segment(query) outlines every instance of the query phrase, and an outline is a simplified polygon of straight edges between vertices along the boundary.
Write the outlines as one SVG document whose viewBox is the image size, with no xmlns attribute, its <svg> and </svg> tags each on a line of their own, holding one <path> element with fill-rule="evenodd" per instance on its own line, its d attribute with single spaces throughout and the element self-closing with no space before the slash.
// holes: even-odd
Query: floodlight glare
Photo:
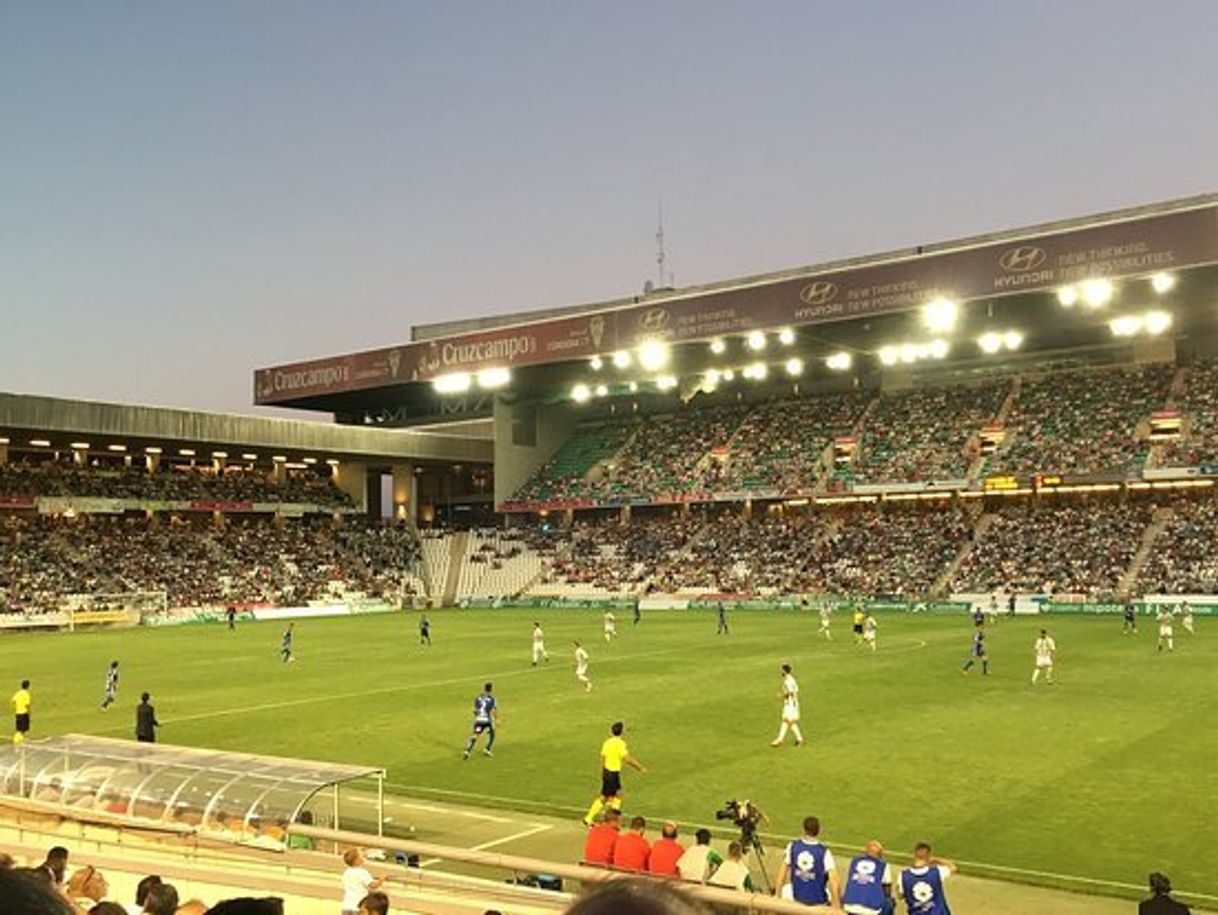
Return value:
<svg viewBox="0 0 1218 915">
<path fill-rule="evenodd" d="M 1077 302 L 1079 297 L 1079 293 L 1076 287 L 1069 285 L 1058 287 L 1057 294 L 1057 298 L 1060 304 L 1065 307 L 1073 307 Z"/>
<path fill-rule="evenodd" d="M 573 400 L 578 403 L 585 403 L 591 398 L 592 394 L 591 390 L 587 384 L 579 383 L 572 388 L 571 395 Z"/>
<path fill-rule="evenodd" d="M 748 348 L 754 351 L 760 351 L 764 349 L 766 345 L 766 338 L 764 333 L 760 331 L 751 331 L 746 338 L 746 344 Z"/>
<path fill-rule="evenodd" d="M 1175 276 L 1171 274 L 1161 272 L 1152 275 L 1150 279 L 1152 287 L 1156 293 L 1163 294 L 1173 288 L 1176 282 Z"/>
<path fill-rule="evenodd" d="M 493 367 L 477 372 L 477 383 L 481 389 L 492 390 L 504 387 L 510 383 L 511 373 L 507 367 Z"/>
<path fill-rule="evenodd" d="M 730 369 L 723 371 L 722 377 L 724 381 L 729 382 L 734 381 L 735 376 L 735 372 Z"/>
<path fill-rule="evenodd" d="M 912 343 L 904 343 L 899 348 L 899 355 L 900 361 L 908 364 L 916 361 L 920 354 L 919 347 Z"/>
<path fill-rule="evenodd" d="M 1114 292 L 1114 285 L 1107 279 L 1092 279 L 1084 282 L 1081 290 L 1084 303 L 1093 308 L 1103 307 L 1112 299 Z"/>
<path fill-rule="evenodd" d="M 635 381 L 630 381 L 627 386 L 629 392 L 634 393 L 638 392 L 638 383 Z"/>
<path fill-rule="evenodd" d="M 1140 317 L 1130 315 L 1116 318 L 1109 322 L 1110 329 L 1114 336 L 1123 337 L 1132 336 L 1138 333 L 1142 328 L 1143 322 Z"/>
<path fill-rule="evenodd" d="M 797 377 L 802 374 L 804 366 L 802 360 L 796 357 L 787 360 L 784 366 L 787 374 L 792 377 Z"/>
<path fill-rule="evenodd" d="M 879 358 L 882 364 L 886 366 L 891 366 L 896 364 L 899 359 L 899 350 L 894 346 L 885 346 L 880 349 L 878 353 Z"/>
<path fill-rule="evenodd" d="M 591 357 L 590 366 L 594 371 L 600 371 L 603 367 L 603 359 L 598 355 Z"/>
<path fill-rule="evenodd" d="M 992 332 L 987 332 L 979 337 L 977 342 L 982 351 L 987 354 L 995 354 L 999 352 L 1003 345 L 1003 339 L 998 333 Z"/>
<path fill-rule="evenodd" d="M 662 391 L 667 391 L 676 387 L 678 382 L 674 376 L 668 375 L 664 375 L 656 379 L 657 388 Z"/>
<path fill-rule="evenodd" d="M 603 397 L 608 395 L 609 390 L 607 385 L 603 384 L 600 384 L 595 387 L 594 392 L 597 397 Z"/>
<path fill-rule="evenodd" d="M 1002 340 L 1007 349 L 1012 350 L 1020 349 L 1024 340 L 1024 336 L 1021 332 L 1014 330 L 1009 330 L 1002 335 Z"/>
<path fill-rule="evenodd" d="M 1158 335 L 1166 331 L 1172 325 L 1172 317 L 1169 313 L 1162 311 L 1149 311 L 1143 317 L 1143 325 L 1147 334 L 1154 335 Z"/>
<path fill-rule="evenodd" d="M 933 358 L 938 359 L 942 359 L 946 357 L 950 348 L 948 342 L 942 339 L 935 339 L 930 342 L 929 347 L 929 355 Z"/>
<path fill-rule="evenodd" d="M 842 351 L 829 356 L 825 361 L 827 367 L 832 370 L 837 371 L 844 371 L 849 369 L 852 364 L 852 357 L 850 353 Z"/>
<path fill-rule="evenodd" d="M 794 343 L 795 339 L 795 332 L 790 328 L 782 328 L 779 333 L 778 338 L 781 344 L 786 345 L 790 345 Z"/>
<path fill-rule="evenodd" d="M 666 367 L 670 360 L 671 354 L 671 347 L 666 343 L 659 340 L 646 340 L 638 348 L 638 360 L 641 367 L 648 372 L 656 372 Z"/>
<path fill-rule="evenodd" d="M 613 365 L 619 370 L 623 370 L 629 367 L 631 363 L 631 357 L 628 351 L 618 351 L 613 353 L 612 358 Z"/>
<path fill-rule="evenodd" d="M 716 355 L 720 355 L 724 353 L 726 349 L 726 342 L 721 338 L 715 338 L 710 341 L 709 347 L 711 352 Z"/>
<path fill-rule="evenodd" d="M 463 393 L 471 387 L 471 377 L 468 373 L 458 372 L 439 376 L 433 380 L 433 389 L 438 393 L 444 394 Z"/>
<path fill-rule="evenodd" d="M 959 309 L 957 303 L 945 297 L 939 297 L 928 302 L 923 306 L 922 313 L 923 322 L 928 329 L 937 333 L 945 333 L 951 331 L 956 323 Z"/>
<path fill-rule="evenodd" d="M 705 379 L 708 384 L 714 385 L 718 383 L 721 377 L 720 372 L 716 369 L 713 368 L 706 371 L 705 375 Z"/>
</svg>

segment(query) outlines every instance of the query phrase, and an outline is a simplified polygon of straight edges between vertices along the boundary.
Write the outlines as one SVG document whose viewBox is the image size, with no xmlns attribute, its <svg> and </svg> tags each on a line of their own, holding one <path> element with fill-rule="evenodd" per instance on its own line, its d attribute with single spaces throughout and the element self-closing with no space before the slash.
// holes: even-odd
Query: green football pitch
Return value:
<svg viewBox="0 0 1218 915">
<path fill-rule="evenodd" d="M 625 774 L 626 812 L 707 825 L 727 798 L 749 798 L 768 813 L 773 840 L 797 833 L 804 814 L 820 816 L 828 843 L 846 851 L 873 836 L 899 852 L 924 839 L 975 874 L 1127 895 L 1154 868 L 1169 873 L 1178 889 L 1218 898 L 1218 878 L 1207 861 L 1218 787 L 1218 628 L 1203 618 L 1194 637 L 1178 629 L 1175 654 L 1156 653 L 1153 621 L 1144 620 L 1137 636 L 1122 636 L 1119 617 L 1004 618 L 989 634 L 992 673 L 961 675 L 972 631 L 968 618 L 934 615 L 882 615 L 876 654 L 854 647 L 845 614 L 834 616 L 834 641 L 818 640 L 815 614 L 751 611 L 730 613 L 731 635 L 717 636 L 714 612 L 651 612 L 636 626 L 620 613 L 618 639 L 606 645 L 596 611 L 435 611 L 431 647 L 418 645 L 416 613 L 296 622 L 297 663 L 284 665 L 278 655 L 281 623 L 246 623 L 230 634 L 221 625 L 0 638 L 0 669 L 12 683 L 29 676 L 34 697 L 33 738 L 72 731 L 130 737 L 139 691 L 153 692 L 163 742 L 384 766 L 391 792 L 573 818 L 584 810 L 599 785 L 598 750 L 611 722 L 624 719 L 631 750 L 649 769 Z M 485 680 L 493 680 L 502 718 L 493 758 L 460 759 L 475 696 Z M 801 687 L 805 746 L 769 747 L 779 722 L 779 664 L 791 662 Z M 1056 684 L 1031 685 L 1032 645 L 1040 625 L 1048 625 L 1060 648 Z M 110 712 L 98 709 L 107 666 L 116 657 L 121 663 L 120 701 Z M 573 676 L 572 639 L 589 647 L 594 690 L 587 694 Z M 550 663 L 530 666 L 532 620 L 545 626 Z"/>
</svg>

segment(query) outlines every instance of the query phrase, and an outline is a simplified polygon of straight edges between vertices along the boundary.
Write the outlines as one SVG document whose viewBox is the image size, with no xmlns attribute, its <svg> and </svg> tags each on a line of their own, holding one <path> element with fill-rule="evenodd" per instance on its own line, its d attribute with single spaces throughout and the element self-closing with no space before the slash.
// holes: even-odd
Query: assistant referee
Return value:
<svg viewBox="0 0 1218 915">
<path fill-rule="evenodd" d="M 619 721 L 612 724 L 610 737 L 605 740 L 600 750 L 601 776 L 601 794 L 592 802 L 584 819 L 585 825 L 592 825 L 596 817 L 607 804 L 615 810 L 621 810 L 621 774 L 623 765 L 628 765 L 640 772 L 645 772 L 646 768 L 630 754 L 626 743 L 622 736 L 624 729 L 624 723 Z"/>
<path fill-rule="evenodd" d="M 30 680 L 21 680 L 20 689 L 14 694 L 11 700 L 15 718 L 15 725 L 13 743 L 18 744 L 23 743 L 30 729 L 30 712 L 32 701 L 30 690 Z"/>
</svg>

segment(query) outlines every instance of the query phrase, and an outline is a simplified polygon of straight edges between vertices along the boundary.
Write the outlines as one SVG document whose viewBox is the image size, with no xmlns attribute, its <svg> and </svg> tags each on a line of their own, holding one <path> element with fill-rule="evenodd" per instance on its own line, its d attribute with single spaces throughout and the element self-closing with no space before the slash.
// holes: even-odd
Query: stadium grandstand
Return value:
<svg viewBox="0 0 1218 915">
<path fill-rule="evenodd" d="M 708 673 L 684 624 L 699 614 L 656 614 L 646 650 L 614 657 L 612 610 L 705 610 L 728 633 L 727 611 L 753 611 L 773 627 L 733 643 L 734 693 L 755 701 L 750 673 L 811 642 L 802 611 L 820 611 L 825 642 L 832 610 L 857 612 L 857 646 L 844 633 L 827 665 L 878 662 L 817 683 L 817 700 L 908 704 L 904 664 L 966 648 L 976 617 L 1062 613 L 1159 614 L 1162 653 L 1164 606 L 1218 614 L 1218 499 L 1218 194 L 689 288 L 653 289 L 621 300 L 415 327 L 408 343 L 253 371 L 254 405 L 300 411 L 307 419 L 248 417 L 0 394 L 0 630 L 96 628 L 87 638 L 39 642 L 67 652 L 52 672 L 72 671 L 70 711 L 61 694 L 46 704 L 61 736 L 17 741 L 0 756 L 0 851 L 35 869 L 46 847 L 69 846 L 99 867 L 131 898 L 141 875 L 161 873 L 198 898 L 277 895 L 295 912 L 333 911 L 343 851 L 366 845 L 398 912 L 563 911 L 579 889 L 617 874 L 580 856 L 586 829 L 554 747 L 568 760 L 586 722 L 546 680 L 545 721 L 520 713 L 528 761 L 483 746 L 509 774 L 482 775 L 469 756 L 486 723 L 477 719 L 464 754 L 439 722 L 487 665 L 524 697 L 528 675 L 546 671 L 543 627 L 580 652 L 592 633 L 596 665 L 577 693 L 608 724 L 631 702 L 663 717 L 640 742 L 697 786 L 639 796 L 691 833 L 713 771 L 749 779 L 787 821 L 804 788 L 716 739 L 744 724 L 733 706 L 680 700 L 687 678 L 705 676 L 699 697 L 726 684 L 727 662 Z M 916 814 L 982 850 L 953 892 L 963 911 L 1108 914 L 1142 889 L 1130 876 L 1132 849 L 1082 843 L 1063 826 L 1027 842 L 1027 829 L 974 828 L 970 808 L 946 803 Z M 1009 798 L 1099 762 L 1020 756 L 1027 733 L 1087 731 L 1095 723 L 1049 708 L 1024 731 L 984 732 L 998 703 L 967 712 L 941 751 L 1001 754 L 988 771 L 1015 821 L 1027 810 Z M 175 740 L 146 753 L 104 723 L 94 698 L 75 674 L 122 645 L 123 663 L 178 690 Z M 844 765 L 814 795 L 846 821 L 860 766 L 882 766 L 897 740 L 920 752 L 925 734 L 956 728 L 930 698 L 917 724 L 870 744 L 816 721 L 817 765 Z M 1144 808 L 1124 781 L 1122 803 L 1066 798 L 1060 816 L 1131 835 Z M 791 902 L 693 883 L 705 903 L 793 913 Z M 860 850 L 877 824 L 911 840 L 925 826 L 859 814 L 839 848 Z M 1213 879 L 1174 845 L 1167 850 L 1198 902 L 1218 903 Z M 319 618 L 297 663 L 292 632 L 244 623 Z M 862 618 L 879 612 L 891 655 L 863 653 Z M 118 637 L 134 626 L 158 627 L 132 662 Z M 926 768 L 969 779 L 981 768 L 957 755 Z M 191 632 L 217 632 L 226 618 L 234 641 L 207 653 Z M 701 733 L 665 740 L 664 723 L 712 721 Z M 1184 666 L 1179 688 L 1206 695 L 1199 673 Z M 772 876 L 759 840 L 745 869 Z M 973 665 L 950 655 L 953 692 Z M 1076 871 L 1055 870 L 1062 849 Z M 410 712 L 410 734 L 390 732 Z"/>
</svg>

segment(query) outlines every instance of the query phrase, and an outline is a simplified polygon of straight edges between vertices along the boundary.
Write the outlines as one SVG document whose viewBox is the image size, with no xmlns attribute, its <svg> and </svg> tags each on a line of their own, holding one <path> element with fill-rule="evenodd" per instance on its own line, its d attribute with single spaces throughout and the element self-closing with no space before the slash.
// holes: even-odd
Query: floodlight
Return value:
<svg viewBox="0 0 1218 915">
<path fill-rule="evenodd" d="M 1110 329 L 1114 336 L 1124 337 L 1136 335 L 1142 328 L 1143 320 L 1139 317 L 1130 315 L 1116 318 L 1109 322 Z"/>
<path fill-rule="evenodd" d="M 748 348 L 754 351 L 760 351 L 764 349 L 766 345 L 766 338 L 764 333 L 758 330 L 750 332 L 746 339 L 746 344 Z"/>
<path fill-rule="evenodd" d="M 724 353 L 726 349 L 726 342 L 721 338 L 715 338 L 710 341 L 709 347 L 711 352 L 716 355 L 720 355 Z"/>
<path fill-rule="evenodd" d="M 979 337 L 977 342 L 982 351 L 987 354 L 996 354 L 1003 347 L 1003 339 L 998 333 L 992 332 L 987 332 Z"/>
<path fill-rule="evenodd" d="M 928 329 L 937 333 L 946 333 L 953 329 L 957 320 L 959 309 L 957 303 L 950 299 L 943 297 L 939 297 L 928 302 L 923 306 L 922 313 L 923 322 Z"/>
<path fill-rule="evenodd" d="M 492 367 L 478 372 L 476 378 L 479 387 L 486 390 L 493 390 L 507 386 L 511 380 L 511 371 L 506 367 Z"/>
<path fill-rule="evenodd" d="M 1057 293 L 1057 298 L 1060 304 L 1065 307 L 1072 307 L 1077 303 L 1079 296 L 1078 290 L 1075 286 L 1069 285 L 1065 285 L 1058 288 Z"/>
<path fill-rule="evenodd" d="M 899 357 L 901 362 L 907 363 L 913 363 L 918 358 L 920 354 L 918 346 L 912 343 L 904 343 L 899 348 Z"/>
<path fill-rule="evenodd" d="M 896 364 L 899 359 L 899 350 L 894 346 L 885 346 L 880 349 L 878 353 L 879 358 L 882 364 L 886 366 L 891 366 Z"/>
<path fill-rule="evenodd" d="M 721 373 L 716 369 L 713 368 L 706 371 L 705 375 L 705 379 L 708 384 L 713 385 L 717 384 L 721 377 Z"/>
<path fill-rule="evenodd" d="M 1015 350 L 1020 348 L 1024 340 L 1024 335 L 1020 332 L 1016 330 L 1008 330 L 1002 336 L 1003 344 L 1010 350 Z"/>
<path fill-rule="evenodd" d="M 733 382 L 735 377 L 735 372 L 731 369 L 726 369 L 722 375 L 722 379 L 727 382 Z"/>
<path fill-rule="evenodd" d="M 471 387 L 471 376 L 464 372 L 457 372 L 436 377 L 433 381 L 433 389 L 439 394 L 448 394 L 463 393 Z"/>
<path fill-rule="evenodd" d="M 1112 299 L 1114 292 L 1114 285 L 1108 279 L 1092 279 L 1084 282 L 1081 287 L 1083 302 L 1093 308 L 1103 307 Z"/>
<path fill-rule="evenodd" d="M 577 383 L 572 389 L 571 393 L 572 399 L 578 403 L 585 403 L 591 398 L 592 394 L 591 390 L 588 385 L 581 383 Z"/>
<path fill-rule="evenodd" d="M 608 386 L 604 384 L 599 384 L 595 387 L 594 392 L 597 397 L 603 397 L 608 395 L 609 391 Z"/>
<path fill-rule="evenodd" d="M 1147 334 L 1154 335 L 1158 335 L 1166 331 L 1171 325 L 1173 320 L 1171 314 L 1161 311 L 1148 311 L 1143 317 L 1143 325 Z"/>
<path fill-rule="evenodd" d="M 804 366 L 802 359 L 796 357 L 789 359 L 785 362 L 784 368 L 789 376 L 796 377 L 802 374 Z"/>
<path fill-rule="evenodd" d="M 678 383 L 677 379 L 673 376 L 669 375 L 664 375 L 656 379 L 657 388 L 662 391 L 670 390 L 676 387 Z"/>
<path fill-rule="evenodd" d="M 601 370 L 604 364 L 602 358 L 598 355 L 592 357 L 589 364 L 593 371 L 597 371 Z"/>
<path fill-rule="evenodd" d="M 617 351 L 612 354 L 612 361 L 614 366 L 619 370 L 623 370 L 629 367 L 631 363 L 631 357 L 629 352 L 625 351 Z"/>
<path fill-rule="evenodd" d="M 829 356 L 825 361 L 826 365 L 829 369 L 836 371 L 844 371 L 849 369 L 852 364 L 852 357 L 850 353 L 842 351 Z"/>
<path fill-rule="evenodd" d="M 646 372 L 656 372 L 667 366 L 671 357 L 671 347 L 662 340 L 646 340 L 638 348 L 638 358 L 639 364 Z"/>
<path fill-rule="evenodd" d="M 1168 273 L 1161 272 L 1152 275 L 1150 279 L 1152 287 L 1156 293 L 1163 294 L 1173 288 L 1176 282 L 1175 276 Z"/>
<path fill-rule="evenodd" d="M 795 333 L 793 329 L 789 328 L 784 328 L 779 331 L 778 338 L 782 345 L 792 345 L 795 341 Z"/>
</svg>

